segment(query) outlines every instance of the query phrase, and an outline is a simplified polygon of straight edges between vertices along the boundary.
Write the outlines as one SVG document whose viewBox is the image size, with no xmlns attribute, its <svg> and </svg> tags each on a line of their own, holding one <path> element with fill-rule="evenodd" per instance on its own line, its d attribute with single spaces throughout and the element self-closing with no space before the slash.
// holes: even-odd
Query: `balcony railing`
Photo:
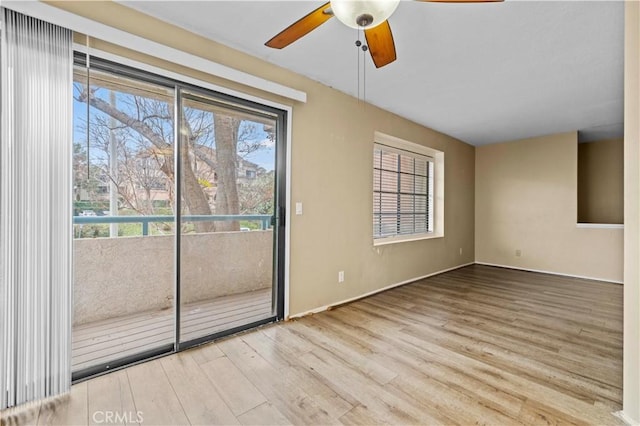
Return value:
<svg viewBox="0 0 640 426">
<path fill-rule="evenodd" d="M 74 216 L 75 228 L 98 225 L 102 228 L 108 227 L 110 223 L 120 223 L 127 238 L 109 238 L 109 232 L 101 233 L 105 238 L 75 238 L 74 243 L 74 324 L 78 325 L 126 316 L 148 311 L 162 310 L 173 306 L 175 273 L 175 238 L 173 226 L 171 232 L 155 234 L 155 226 L 174 223 L 175 217 L 168 215 L 152 216 Z M 252 232 L 188 232 L 181 235 L 180 263 L 181 302 L 188 304 L 214 299 L 219 297 L 261 290 L 272 287 L 273 255 L 273 229 L 270 215 L 208 215 L 204 216 L 183 216 L 182 221 L 225 221 L 236 220 L 255 228 Z M 141 234 L 139 222 L 145 225 Z"/>
<path fill-rule="evenodd" d="M 93 225 L 102 224 L 107 224 L 138 223 L 142 223 L 142 235 L 145 236 L 149 235 L 149 223 L 160 222 L 175 222 L 175 215 L 151 215 L 149 216 L 73 216 L 73 223 L 78 225 L 89 224 Z M 256 221 L 261 223 L 261 230 L 269 229 L 272 222 L 273 215 L 185 215 L 180 217 L 182 222 L 224 221 Z"/>
</svg>

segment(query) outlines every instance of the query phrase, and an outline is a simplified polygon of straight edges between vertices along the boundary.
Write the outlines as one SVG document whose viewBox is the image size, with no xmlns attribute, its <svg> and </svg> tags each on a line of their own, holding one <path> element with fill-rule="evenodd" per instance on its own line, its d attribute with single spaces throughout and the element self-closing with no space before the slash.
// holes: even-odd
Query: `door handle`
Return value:
<svg viewBox="0 0 640 426">
<path fill-rule="evenodd" d="M 276 209 L 276 215 L 272 216 L 271 219 L 271 225 L 275 227 L 277 223 L 280 226 L 285 226 L 286 211 L 284 207 L 280 206 Z"/>
</svg>

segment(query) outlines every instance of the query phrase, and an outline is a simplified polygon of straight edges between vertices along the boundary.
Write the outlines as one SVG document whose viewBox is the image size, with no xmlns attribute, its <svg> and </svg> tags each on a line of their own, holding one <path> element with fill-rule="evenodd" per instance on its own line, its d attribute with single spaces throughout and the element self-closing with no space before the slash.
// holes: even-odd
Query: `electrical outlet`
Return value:
<svg viewBox="0 0 640 426">
<path fill-rule="evenodd" d="M 515 252 L 515 256 L 517 257 L 521 257 L 522 253 L 520 249 L 516 249 Z"/>
<path fill-rule="evenodd" d="M 340 283 L 344 282 L 345 278 L 345 276 L 344 271 L 339 271 L 338 274 L 338 282 Z"/>
<path fill-rule="evenodd" d="M 463 250 L 461 247 L 459 250 L 459 254 L 462 255 L 463 254 Z"/>
</svg>

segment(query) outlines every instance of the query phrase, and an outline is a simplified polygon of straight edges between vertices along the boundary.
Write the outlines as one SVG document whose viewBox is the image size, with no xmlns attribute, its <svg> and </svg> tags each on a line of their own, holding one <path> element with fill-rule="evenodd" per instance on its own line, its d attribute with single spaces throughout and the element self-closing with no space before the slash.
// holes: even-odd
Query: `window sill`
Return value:
<svg viewBox="0 0 640 426">
<path fill-rule="evenodd" d="M 379 246 L 399 243 L 415 241 L 431 239 L 439 238 L 443 238 L 445 236 L 443 234 L 431 233 L 427 233 L 423 234 L 417 234 L 411 235 L 390 237 L 375 239 L 373 241 L 373 246 Z"/>
<path fill-rule="evenodd" d="M 620 224 L 598 223 L 577 223 L 576 226 L 577 228 L 586 229 L 624 229 L 624 224 Z"/>
</svg>

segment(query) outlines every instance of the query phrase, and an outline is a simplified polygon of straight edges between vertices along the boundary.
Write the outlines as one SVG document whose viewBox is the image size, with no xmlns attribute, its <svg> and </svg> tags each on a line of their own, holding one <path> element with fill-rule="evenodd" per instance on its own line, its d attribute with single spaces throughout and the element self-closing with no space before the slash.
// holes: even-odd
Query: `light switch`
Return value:
<svg viewBox="0 0 640 426">
<path fill-rule="evenodd" d="M 302 202 L 296 202 L 295 210 L 296 214 L 297 215 L 302 215 L 303 213 L 303 207 Z"/>
</svg>

